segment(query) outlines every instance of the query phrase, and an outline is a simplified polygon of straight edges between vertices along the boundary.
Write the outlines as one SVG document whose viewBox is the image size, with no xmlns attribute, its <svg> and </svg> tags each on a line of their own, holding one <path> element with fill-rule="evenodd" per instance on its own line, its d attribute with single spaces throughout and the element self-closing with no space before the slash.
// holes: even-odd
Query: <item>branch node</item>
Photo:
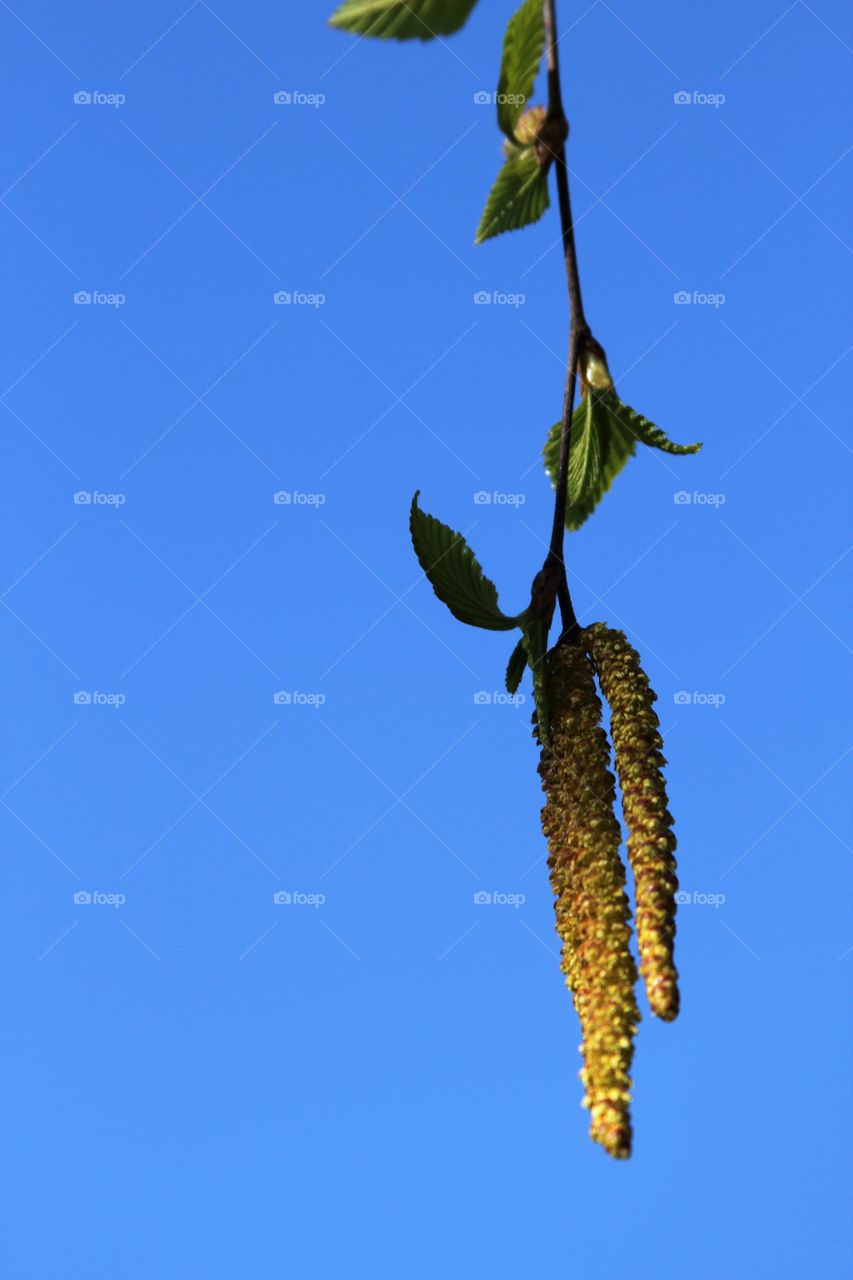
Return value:
<svg viewBox="0 0 853 1280">
<path fill-rule="evenodd" d="M 555 114 L 549 111 L 538 130 L 535 139 L 535 151 L 540 167 L 547 170 L 553 161 L 560 156 L 569 135 L 569 124 L 561 108 Z"/>
</svg>

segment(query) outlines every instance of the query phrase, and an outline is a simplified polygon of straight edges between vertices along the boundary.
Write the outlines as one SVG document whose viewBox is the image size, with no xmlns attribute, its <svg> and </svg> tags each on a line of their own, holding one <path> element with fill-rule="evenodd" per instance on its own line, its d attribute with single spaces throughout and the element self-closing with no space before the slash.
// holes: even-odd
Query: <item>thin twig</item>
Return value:
<svg viewBox="0 0 853 1280">
<path fill-rule="evenodd" d="M 566 382 L 564 392 L 554 516 L 548 562 L 560 569 L 557 591 L 563 624 L 563 639 L 571 639 L 577 630 L 578 625 L 569 590 L 564 559 L 564 546 L 572 420 L 578 367 L 589 331 L 583 308 L 570 199 L 565 143 L 568 133 L 568 124 L 562 102 L 555 0 L 543 0 L 548 86 L 548 102 L 544 140 L 554 162 L 562 235 L 562 242 L 569 296 L 570 320 Z"/>
</svg>

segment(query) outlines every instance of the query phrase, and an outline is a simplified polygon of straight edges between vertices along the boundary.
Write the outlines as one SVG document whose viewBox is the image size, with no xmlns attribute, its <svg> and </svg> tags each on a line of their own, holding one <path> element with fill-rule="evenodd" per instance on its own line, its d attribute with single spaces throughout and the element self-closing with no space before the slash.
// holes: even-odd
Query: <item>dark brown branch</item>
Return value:
<svg viewBox="0 0 853 1280">
<path fill-rule="evenodd" d="M 564 558 L 564 547 L 572 421 L 578 368 L 589 332 L 583 309 L 570 200 L 565 142 L 568 136 L 568 122 L 563 109 L 558 51 L 555 0 L 543 0 L 548 86 L 548 104 L 545 124 L 540 135 L 540 142 L 545 144 L 555 171 L 570 311 L 570 326 L 566 381 L 564 394 L 554 517 L 548 561 L 552 565 L 559 565 L 558 594 L 563 625 L 563 639 L 571 639 L 576 632 L 578 625 L 569 590 Z"/>
</svg>

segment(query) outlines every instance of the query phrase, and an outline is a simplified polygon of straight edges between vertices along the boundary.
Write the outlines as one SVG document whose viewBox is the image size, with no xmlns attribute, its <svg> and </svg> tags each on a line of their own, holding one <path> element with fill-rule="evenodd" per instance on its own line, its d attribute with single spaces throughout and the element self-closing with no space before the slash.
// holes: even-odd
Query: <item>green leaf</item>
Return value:
<svg viewBox="0 0 853 1280">
<path fill-rule="evenodd" d="M 413 546 L 421 566 L 438 597 L 460 621 L 489 630 L 509 630 L 518 625 L 517 619 L 503 614 L 499 607 L 496 587 L 485 575 L 464 537 L 418 507 L 418 491 L 411 502 L 410 527 Z"/>
<path fill-rule="evenodd" d="M 609 422 L 595 393 L 590 392 L 580 401 L 583 412 L 583 426 L 576 437 L 572 430 L 569 460 L 569 496 L 568 501 L 569 527 L 579 527 L 594 508 L 603 492 L 604 470 L 607 459 L 609 442 L 608 437 Z"/>
<path fill-rule="evenodd" d="M 550 429 L 546 438 L 542 453 L 545 469 L 554 488 L 556 488 L 558 475 L 562 422 L 558 421 Z M 574 411 L 572 422 L 572 428 L 573 436 L 576 430 L 580 430 L 579 418 L 581 406 L 577 406 Z"/>
<path fill-rule="evenodd" d="M 512 695 L 516 693 L 527 665 L 527 650 L 525 640 L 522 636 L 512 653 L 506 670 L 505 683 L 507 691 Z"/>
<path fill-rule="evenodd" d="M 636 440 L 633 435 L 614 414 L 609 413 L 609 442 L 608 451 L 603 470 L 604 487 L 601 496 L 610 489 L 616 477 L 636 451 Z"/>
<path fill-rule="evenodd" d="M 577 530 L 594 510 L 637 447 L 635 438 L 613 414 L 613 405 L 618 402 L 613 391 L 599 392 L 588 390 L 573 413 L 569 460 L 569 490 L 566 525 L 571 530 Z M 545 467 L 555 487 L 558 475 L 561 421 L 551 428 L 543 450 Z"/>
<path fill-rule="evenodd" d="M 525 0 L 511 18 L 505 33 L 497 97 L 497 114 L 499 127 L 511 141 L 515 141 L 515 126 L 532 93 L 543 53 L 545 40 L 542 0 Z"/>
<path fill-rule="evenodd" d="M 345 0 L 329 20 L 331 26 L 361 35 L 405 40 L 415 38 L 423 40 L 454 33 L 463 26 L 477 0 Z"/>
<path fill-rule="evenodd" d="M 680 455 L 696 453 L 702 446 L 701 442 L 683 445 L 672 442 L 661 429 L 619 399 L 614 395 L 614 403 L 610 411 L 617 420 L 633 437 L 649 447 L 653 447 L 670 454 Z"/>
<path fill-rule="evenodd" d="M 540 167 L 533 148 L 527 148 L 506 161 L 491 190 L 475 239 L 477 244 L 504 232 L 522 228 L 537 221 L 549 206 L 547 173 Z"/>
<path fill-rule="evenodd" d="M 701 444 L 676 445 L 656 426 L 621 401 L 613 389 L 598 392 L 588 389 L 575 410 L 573 417 L 569 461 L 569 495 L 566 525 L 571 530 L 577 530 L 594 510 L 636 449 L 637 442 L 674 454 L 695 453 Z M 555 487 L 558 473 L 561 425 L 558 421 L 550 430 L 543 451 L 545 467 Z"/>
<path fill-rule="evenodd" d="M 533 687 L 536 709 L 539 739 L 542 745 L 547 747 L 550 742 L 550 705 L 546 656 L 548 631 L 550 626 L 550 619 L 532 617 L 526 619 L 523 625 L 523 635 L 533 679 Z"/>
</svg>

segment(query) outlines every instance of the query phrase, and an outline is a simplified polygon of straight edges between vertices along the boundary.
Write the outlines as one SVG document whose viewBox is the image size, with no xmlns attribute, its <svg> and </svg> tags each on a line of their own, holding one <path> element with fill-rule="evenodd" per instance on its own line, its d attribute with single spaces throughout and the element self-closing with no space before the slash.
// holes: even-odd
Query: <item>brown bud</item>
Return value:
<svg viewBox="0 0 853 1280">
<path fill-rule="evenodd" d="M 614 813 L 615 783 L 609 768 L 609 746 L 601 722 L 601 703 L 596 692 L 592 662 L 579 646 L 559 646 L 548 655 L 551 708 L 551 744 L 541 753 L 540 772 L 547 798 L 542 814 L 543 830 L 548 840 L 551 882 L 555 897 L 556 926 L 563 943 L 562 966 L 580 1020 L 582 1033 L 584 1104 L 591 1112 L 590 1136 L 615 1157 L 626 1158 L 631 1150 L 630 1095 L 633 1040 L 640 1017 L 634 994 L 636 968 L 629 948 L 630 910 L 625 890 L 625 871 L 619 855 L 621 832 Z"/>
<path fill-rule="evenodd" d="M 657 699 L 641 666 L 639 656 L 622 632 L 598 623 L 584 631 L 584 642 L 593 660 L 601 688 L 611 710 L 611 732 L 622 795 L 624 819 L 629 833 L 627 848 L 635 882 L 637 938 L 641 972 L 652 1011 L 662 1019 L 673 1020 L 679 1009 L 678 975 L 674 963 L 674 950 L 677 879 L 672 815 L 668 811 L 659 720 L 652 706 Z"/>
</svg>

